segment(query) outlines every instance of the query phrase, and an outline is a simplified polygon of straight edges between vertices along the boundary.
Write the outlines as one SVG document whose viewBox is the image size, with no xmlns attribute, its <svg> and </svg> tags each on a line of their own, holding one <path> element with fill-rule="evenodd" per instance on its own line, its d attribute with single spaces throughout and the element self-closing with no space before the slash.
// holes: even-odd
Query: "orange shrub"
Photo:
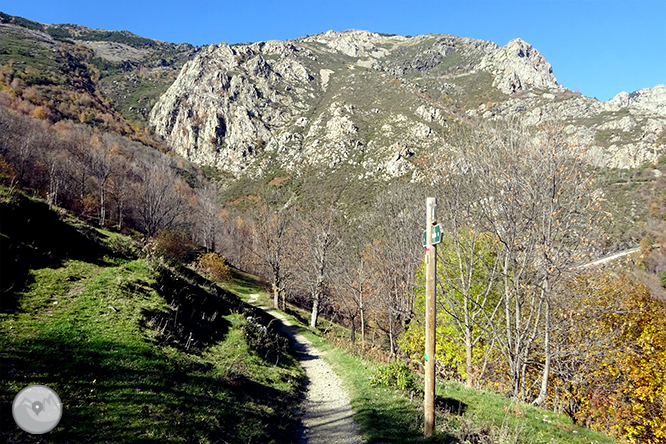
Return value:
<svg viewBox="0 0 666 444">
<path fill-rule="evenodd" d="M 228 266 L 224 257 L 215 253 L 207 253 L 200 255 L 197 259 L 197 268 L 209 279 L 214 282 L 221 281 L 225 281 L 231 279 L 231 274 L 229 266 Z"/>
</svg>

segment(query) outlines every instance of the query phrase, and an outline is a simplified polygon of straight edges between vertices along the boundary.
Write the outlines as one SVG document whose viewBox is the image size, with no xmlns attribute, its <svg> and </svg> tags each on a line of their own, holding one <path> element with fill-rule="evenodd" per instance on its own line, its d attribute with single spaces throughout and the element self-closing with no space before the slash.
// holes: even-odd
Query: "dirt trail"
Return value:
<svg viewBox="0 0 666 444">
<path fill-rule="evenodd" d="M 306 374 L 306 398 L 302 406 L 303 411 L 302 424 L 299 439 L 299 444 L 363 444 L 358 426 L 352 418 L 353 412 L 350 404 L 348 395 L 339 378 L 328 363 L 323 360 L 321 352 L 313 346 L 311 342 L 292 327 L 290 322 L 280 313 L 272 309 L 263 309 L 283 322 L 285 333 L 293 337 L 297 345 L 298 359 Z M 259 295 L 252 294 L 247 302 L 254 303 Z"/>
</svg>

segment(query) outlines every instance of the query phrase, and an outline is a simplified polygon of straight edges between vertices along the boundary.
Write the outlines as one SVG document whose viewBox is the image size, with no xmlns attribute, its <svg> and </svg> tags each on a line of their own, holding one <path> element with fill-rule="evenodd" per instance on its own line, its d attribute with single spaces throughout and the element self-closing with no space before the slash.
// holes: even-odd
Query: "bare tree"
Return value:
<svg viewBox="0 0 666 444">
<path fill-rule="evenodd" d="M 44 153 L 44 161 L 46 165 L 48 173 L 48 186 L 46 195 L 49 208 L 52 209 L 58 205 L 59 201 L 59 196 L 65 185 L 67 173 L 65 168 L 66 162 L 66 151 L 60 147 L 60 140 L 56 139 L 54 142 L 54 148 Z"/>
<path fill-rule="evenodd" d="M 310 326 L 315 328 L 321 311 L 326 303 L 325 298 L 326 294 L 324 284 L 329 270 L 331 249 L 334 244 L 338 239 L 336 223 L 339 215 L 335 205 L 329 202 L 327 206 L 305 213 L 301 212 L 299 222 L 300 230 L 303 235 L 301 242 L 301 248 L 304 253 L 304 259 L 299 265 L 303 281 L 309 291 L 312 303 Z"/>
<path fill-rule="evenodd" d="M 551 337 L 552 325 L 551 305 L 554 291 L 572 274 L 574 267 L 580 263 L 583 255 L 591 249 L 601 229 L 601 221 L 605 214 L 601 210 L 601 194 L 595 190 L 594 178 L 589 174 L 590 166 L 587 161 L 587 150 L 567 140 L 562 126 L 555 122 L 542 127 L 536 140 L 523 160 L 526 164 L 534 217 L 532 226 L 536 236 L 536 261 L 534 265 L 539 294 L 544 306 L 543 347 L 544 359 L 540 390 L 533 404 L 540 405 L 546 400 L 552 357 Z"/>
<path fill-rule="evenodd" d="M 134 164 L 132 154 L 125 152 L 121 149 L 120 153 L 112 155 L 111 159 L 111 175 L 108 186 L 110 198 L 115 204 L 115 218 L 119 229 L 123 228 L 123 224 L 128 204 L 131 198 L 132 191 L 137 186 L 133 185 L 139 180 L 136 173 L 137 168 Z"/>
<path fill-rule="evenodd" d="M 322 173 L 313 175 L 304 185 L 300 204 L 296 209 L 296 219 L 298 236 L 293 243 L 302 258 L 297 265 L 298 271 L 297 276 L 303 286 L 309 292 L 312 305 L 310 327 L 315 328 L 320 314 L 327 302 L 326 282 L 332 262 L 332 248 L 341 241 L 340 234 L 340 221 L 343 213 L 340 198 L 345 189 L 346 181 L 333 174 L 326 177 Z"/>
<path fill-rule="evenodd" d="M 87 185 L 89 176 L 91 172 L 92 154 L 90 147 L 90 131 L 85 127 L 77 125 L 64 125 L 60 132 L 66 139 L 69 152 L 68 159 L 70 163 L 68 167 L 70 175 L 70 181 L 73 183 L 73 187 L 76 191 L 76 196 L 81 203 L 87 194 Z"/>
<path fill-rule="evenodd" d="M 185 204 L 184 200 L 178 190 L 188 186 L 176 176 L 166 162 L 159 162 L 148 166 L 142 176 L 142 181 L 135 185 L 134 195 L 136 215 L 142 228 L 146 235 L 153 236 L 161 230 L 174 228 Z"/>
<path fill-rule="evenodd" d="M 196 218 L 194 222 L 199 240 L 207 251 L 216 251 L 216 240 L 222 224 L 221 211 L 221 207 L 218 201 L 218 188 L 213 182 L 206 182 L 204 186 L 196 190 Z"/>
<path fill-rule="evenodd" d="M 225 257 L 235 266 L 240 269 L 249 270 L 251 263 L 250 259 L 253 255 L 253 246 L 252 239 L 253 225 L 244 219 L 245 216 L 235 211 L 226 208 L 221 210 L 223 238 L 222 251 L 225 251 Z"/>
<path fill-rule="evenodd" d="M 349 220 L 345 220 L 345 228 L 343 234 L 344 242 L 338 243 L 334 249 L 333 256 L 332 272 L 333 276 L 332 281 L 335 290 L 337 306 L 348 320 L 350 325 L 350 341 L 355 344 L 356 338 L 356 318 L 359 317 L 362 348 L 365 347 L 366 326 L 366 320 L 368 309 L 368 290 L 371 276 L 368 264 L 368 257 L 371 247 L 366 243 L 371 237 L 371 221 L 369 216 L 363 216 Z"/>
<path fill-rule="evenodd" d="M 384 291 L 379 294 L 386 310 L 388 332 L 392 356 L 397 350 L 397 337 L 413 316 L 415 296 L 415 271 L 422 261 L 422 248 L 420 237 L 422 230 L 422 203 L 425 198 L 425 192 L 423 188 L 414 184 L 396 183 L 378 196 L 375 206 L 376 210 L 375 229 L 376 240 L 374 246 L 379 260 L 374 262 L 376 266 L 380 266 L 379 274 L 384 283 Z"/>
<path fill-rule="evenodd" d="M 286 310 L 286 288 L 295 267 L 297 251 L 292 244 L 295 240 L 293 209 L 291 205 L 291 199 L 285 203 L 277 202 L 273 199 L 268 203 L 265 198 L 255 209 L 255 236 L 257 240 L 255 253 L 267 269 L 270 277 L 273 293 L 273 306 L 278 309 L 282 300 L 282 309 Z"/>
<path fill-rule="evenodd" d="M 539 338 L 543 357 L 541 387 L 534 403 L 539 404 L 545 400 L 552 354 L 550 347 L 551 297 L 553 289 L 565 276 L 582 251 L 589 248 L 590 233 L 594 228 L 592 212 L 596 210 L 598 198 L 593 191 L 587 171 L 586 156 L 566 142 L 561 128 L 552 127 L 542 128 L 536 135 L 520 125 L 505 125 L 498 128 L 489 128 L 468 140 L 462 156 L 470 165 L 468 173 L 473 176 L 478 197 L 475 203 L 483 219 L 477 226 L 494 237 L 503 301 L 503 315 L 500 323 L 494 323 L 495 339 L 509 366 L 511 393 L 523 400 L 538 381 L 533 381 L 527 386 L 526 373 Z"/>
<path fill-rule="evenodd" d="M 496 282 L 498 265 L 491 238 L 485 234 L 460 226 L 444 235 L 443 243 L 438 250 L 438 308 L 449 315 L 457 336 L 450 339 L 463 345 L 465 349 L 465 362 L 466 384 L 471 388 L 474 384 L 474 377 L 483 378 L 483 369 L 475 376 L 474 358 L 477 345 L 492 343 L 489 339 L 489 331 L 496 318 L 500 305 L 501 299 L 498 294 Z M 484 353 L 485 361 L 487 362 L 488 353 Z M 489 345 L 484 351 L 490 351 Z"/>
<path fill-rule="evenodd" d="M 97 184 L 99 203 L 99 224 L 102 228 L 106 222 L 108 185 L 112 172 L 112 156 L 120 155 L 120 148 L 114 140 L 114 136 L 108 133 L 101 134 L 97 133 L 92 136 L 90 146 L 90 157 L 91 173 Z"/>
</svg>

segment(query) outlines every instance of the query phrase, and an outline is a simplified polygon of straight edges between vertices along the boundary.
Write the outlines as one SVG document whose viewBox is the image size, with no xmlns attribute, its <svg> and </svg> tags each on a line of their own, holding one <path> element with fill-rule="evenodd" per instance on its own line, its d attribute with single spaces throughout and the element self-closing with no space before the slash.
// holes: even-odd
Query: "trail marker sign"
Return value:
<svg viewBox="0 0 666 444">
<path fill-rule="evenodd" d="M 434 245 L 440 243 L 442 231 L 441 224 L 437 224 L 431 228 L 432 237 L 432 241 L 431 244 Z M 422 235 L 422 243 L 424 247 L 427 245 L 427 231 L 424 231 Z"/>
</svg>

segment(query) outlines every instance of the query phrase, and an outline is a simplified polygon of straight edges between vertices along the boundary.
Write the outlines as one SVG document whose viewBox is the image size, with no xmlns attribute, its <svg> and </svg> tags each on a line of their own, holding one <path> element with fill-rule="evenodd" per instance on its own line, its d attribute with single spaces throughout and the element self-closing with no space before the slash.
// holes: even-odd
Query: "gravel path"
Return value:
<svg viewBox="0 0 666 444">
<path fill-rule="evenodd" d="M 298 359 L 306 374 L 306 398 L 302 406 L 303 413 L 301 429 L 299 435 L 299 444 L 363 444 L 358 426 L 352 418 L 353 413 L 347 393 L 343 387 L 340 379 L 332 369 L 330 365 L 323 360 L 321 352 L 313 346 L 311 342 L 292 327 L 290 322 L 280 313 L 272 309 L 263 309 L 283 322 L 284 332 L 293 337 L 297 344 Z M 258 295 L 251 295 L 248 302 L 252 303 L 256 301 Z"/>
</svg>

